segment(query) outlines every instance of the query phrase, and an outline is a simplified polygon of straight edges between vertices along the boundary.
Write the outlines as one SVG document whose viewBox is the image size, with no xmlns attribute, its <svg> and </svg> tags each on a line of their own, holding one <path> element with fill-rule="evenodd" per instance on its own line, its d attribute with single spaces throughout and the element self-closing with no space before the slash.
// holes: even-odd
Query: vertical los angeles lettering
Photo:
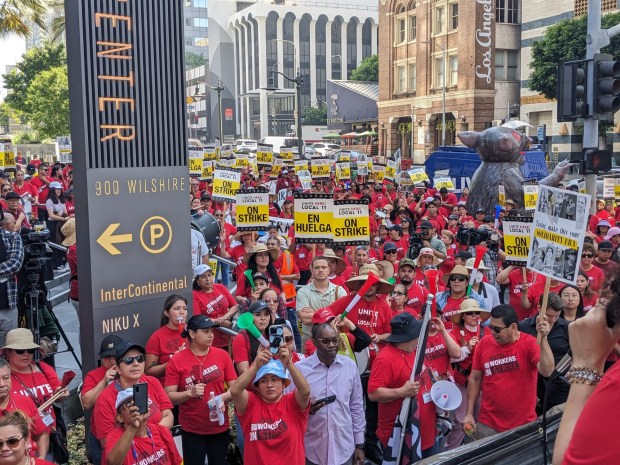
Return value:
<svg viewBox="0 0 620 465">
<path fill-rule="evenodd" d="M 476 41 L 479 46 L 484 49 L 482 56 L 482 64 L 476 64 L 476 74 L 478 78 L 485 79 L 488 84 L 492 84 L 493 50 L 493 32 L 495 15 L 493 11 L 493 0 L 477 0 L 477 3 L 483 6 L 483 14 L 477 18 L 482 20 L 481 27 L 476 27 Z"/>
</svg>

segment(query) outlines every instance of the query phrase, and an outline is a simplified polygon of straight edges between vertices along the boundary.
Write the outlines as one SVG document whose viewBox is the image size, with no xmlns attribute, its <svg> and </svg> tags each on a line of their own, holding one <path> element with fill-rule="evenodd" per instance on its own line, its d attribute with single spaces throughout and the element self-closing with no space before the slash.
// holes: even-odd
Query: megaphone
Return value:
<svg viewBox="0 0 620 465">
<path fill-rule="evenodd" d="M 249 283 L 250 283 L 253 292 L 254 291 L 256 290 L 255 285 L 252 274 L 252 270 L 247 269 L 243 274 L 247 277 Z"/>
<path fill-rule="evenodd" d="M 245 329 L 257 339 L 264 347 L 269 348 L 270 346 L 269 342 L 265 338 L 256 327 L 254 323 L 254 316 L 251 312 L 246 312 L 241 315 L 237 320 L 237 326 L 241 329 Z"/>
<path fill-rule="evenodd" d="M 443 410 L 450 411 L 454 410 L 460 406 L 463 399 L 460 391 L 454 383 L 446 380 L 442 380 L 433 384 L 431 391 L 431 398 L 436 405 Z"/>
</svg>

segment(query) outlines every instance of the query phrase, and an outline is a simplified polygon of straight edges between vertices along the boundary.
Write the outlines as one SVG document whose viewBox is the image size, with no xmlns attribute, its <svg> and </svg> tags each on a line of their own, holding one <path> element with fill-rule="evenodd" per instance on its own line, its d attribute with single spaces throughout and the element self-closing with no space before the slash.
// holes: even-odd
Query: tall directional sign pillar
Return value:
<svg viewBox="0 0 620 465">
<path fill-rule="evenodd" d="M 158 327 L 164 300 L 170 294 L 189 294 L 191 271 L 189 222 L 187 207 L 189 190 L 185 112 L 183 29 L 183 2 L 176 0 L 65 0 L 73 162 L 75 178 L 80 332 L 82 354 L 85 370 L 94 367 L 102 338 L 112 333 L 144 344 L 151 333 Z"/>
</svg>

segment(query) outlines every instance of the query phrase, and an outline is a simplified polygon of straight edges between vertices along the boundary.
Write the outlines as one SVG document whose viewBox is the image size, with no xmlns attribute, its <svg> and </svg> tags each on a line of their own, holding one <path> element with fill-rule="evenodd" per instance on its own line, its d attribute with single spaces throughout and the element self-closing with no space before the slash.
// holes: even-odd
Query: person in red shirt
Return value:
<svg viewBox="0 0 620 465">
<path fill-rule="evenodd" d="M 267 463 L 274 465 L 302 465 L 306 464 L 305 455 L 304 436 L 307 424 L 310 405 L 310 385 L 292 361 L 292 356 L 286 344 L 282 343 L 277 354 L 272 354 L 269 350 L 261 346 L 255 361 L 249 369 L 229 388 L 245 439 L 244 465 L 257 465 Z M 289 374 L 296 387 L 295 392 L 284 394 L 284 388 L 290 384 Z M 250 391 L 246 389 L 251 383 L 257 392 Z"/>
<path fill-rule="evenodd" d="M 0 418 L 0 441 L 2 453 L 0 455 L 0 464 L 5 465 L 54 465 L 40 457 L 42 451 L 36 450 L 36 458 L 32 452 L 32 444 L 30 440 L 32 432 L 32 419 L 30 410 L 25 411 L 14 409 L 15 410 L 5 411 Z M 38 413 L 35 408 L 33 415 L 38 416 Z"/>
<path fill-rule="evenodd" d="M 546 319 L 539 317 L 536 326 L 537 333 L 542 337 L 540 347 L 535 338 L 518 330 L 516 312 L 508 305 L 499 305 L 492 309 L 490 323 L 491 334 L 482 338 L 475 351 L 467 391 L 467 411 L 462 424 L 475 426 L 475 439 L 480 439 L 521 426 L 536 419 L 535 405 L 538 373 L 545 377 L 551 376 L 555 367 L 554 359 L 547 340 L 550 327 Z M 475 404 L 482 389 L 484 391 L 478 424 L 476 425 L 474 415 Z"/>
<path fill-rule="evenodd" d="M 537 275 L 534 279 L 534 283 L 530 285 L 523 283 L 521 285 L 521 305 L 524 310 L 529 312 L 527 317 L 533 316 L 533 312 L 535 313 L 541 296 L 544 292 L 545 284 L 545 278 L 541 275 Z M 563 283 L 552 278 L 550 284 L 549 292 L 559 293 L 560 289 L 565 285 Z"/>
<path fill-rule="evenodd" d="M 590 310 L 594 308 L 599 298 L 599 294 L 591 290 L 588 276 L 584 272 L 579 272 L 577 278 L 576 282 L 576 286 L 580 293 L 582 298 L 583 304 L 583 311 L 587 314 Z"/>
<path fill-rule="evenodd" d="M 613 276 L 620 267 L 618 263 L 612 260 L 611 259 L 612 254 L 614 247 L 610 241 L 604 240 L 598 244 L 598 249 L 595 257 L 593 261 L 593 265 L 599 268 L 601 268 L 606 276 Z M 10 192 L 7 196 L 7 200 L 11 194 Z"/>
<path fill-rule="evenodd" d="M 38 201 L 38 216 L 39 220 L 46 221 L 48 218 L 47 209 L 45 205 L 48 197 L 50 183 L 54 181 L 54 179 L 47 175 L 49 171 L 49 164 L 45 162 L 39 165 L 38 170 L 38 176 L 33 176 L 30 181 L 30 184 L 36 189 L 38 193 L 37 197 Z"/>
<path fill-rule="evenodd" d="M 149 413 L 140 414 L 138 406 L 133 404 L 133 390 L 128 388 L 119 392 L 116 397 L 115 406 L 116 420 L 119 427 L 115 427 L 107 436 L 105 452 L 105 456 L 107 465 L 134 465 L 154 463 L 161 465 L 179 465 L 184 461 L 179 454 L 169 429 L 162 425 L 149 423 Z"/>
<path fill-rule="evenodd" d="M 278 252 L 273 249 L 268 249 L 265 244 L 258 243 L 251 251 L 246 253 L 243 258 L 243 262 L 252 273 L 260 272 L 268 276 L 270 280 L 269 285 L 284 299 L 286 298 L 282 290 L 282 282 L 279 274 L 274 265 L 278 257 Z M 237 281 L 237 289 L 236 294 L 238 301 L 242 298 L 250 298 L 252 291 L 251 283 L 247 276 L 243 275 Z"/>
<path fill-rule="evenodd" d="M 191 316 L 183 335 L 188 341 L 188 346 L 173 356 L 166 369 L 165 382 L 165 389 L 172 402 L 179 407 L 179 418 L 182 431 L 182 440 L 184 455 L 184 462 L 188 464 L 203 464 L 206 456 L 210 465 L 226 465 L 229 439 L 229 424 L 227 410 L 223 407 L 232 399 L 226 388 L 234 384 L 237 377 L 230 356 L 226 351 L 214 346 L 215 329 L 219 326 L 203 314 Z M 222 407 L 218 413 L 219 419 L 211 419 L 209 402 Z M 211 395 L 218 396 L 211 400 Z"/>
<path fill-rule="evenodd" d="M 243 261 L 244 255 L 254 249 L 258 234 L 254 231 L 238 231 L 233 238 L 234 241 L 239 241 L 242 243 L 232 247 L 226 248 L 224 241 L 220 241 L 218 255 L 225 258 L 229 258 L 238 265 L 233 269 L 237 282 L 243 277 L 243 272 L 247 269 L 247 265 Z"/>
<path fill-rule="evenodd" d="M 405 308 L 410 311 L 415 315 L 419 315 L 426 301 L 428 295 L 428 291 L 425 287 L 414 282 L 415 270 L 415 262 L 408 258 L 406 258 L 400 261 L 398 271 L 398 282 L 405 286 L 407 293 L 407 299 L 405 303 Z"/>
<path fill-rule="evenodd" d="M 501 285 L 507 285 L 509 294 L 509 304 L 515 309 L 519 322 L 529 317 L 531 313 L 530 308 L 524 308 L 522 304 L 522 296 L 524 293 L 527 297 L 527 289 L 533 284 L 535 277 L 535 273 L 524 267 L 518 267 L 510 265 L 504 268 L 496 277 L 496 282 Z M 526 272 L 526 283 L 524 280 L 524 269 Z"/>
<path fill-rule="evenodd" d="M 443 187 L 439 190 L 440 198 L 440 206 L 444 208 L 448 213 L 451 213 L 453 208 L 457 206 L 458 202 L 457 196 L 453 193 L 450 193 L 447 188 Z M 447 214 L 444 216 L 448 216 Z"/>
<path fill-rule="evenodd" d="M 409 245 L 407 240 L 402 237 L 403 230 L 400 225 L 392 225 L 391 227 L 387 228 L 389 232 L 389 237 L 388 241 L 384 244 L 383 255 L 385 257 L 385 244 L 391 243 L 395 244 L 397 252 L 397 259 L 400 260 L 404 258 L 408 250 Z"/>
<path fill-rule="evenodd" d="M 238 306 L 235 299 L 227 288 L 222 284 L 215 283 L 213 270 L 207 265 L 201 264 L 194 268 L 194 278 L 192 286 L 193 310 L 195 314 L 202 314 L 213 320 L 219 325 L 228 328 L 232 328 L 232 317 L 238 312 Z M 218 331 L 215 335 L 214 347 L 227 348 L 229 343 L 230 337 L 222 332 Z"/>
<path fill-rule="evenodd" d="M 17 170 L 15 176 L 15 181 L 13 184 L 13 191 L 19 194 L 19 196 L 25 200 L 30 202 L 33 204 L 37 204 L 38 193 L 38 189 L 29 182 L 25 181 L 25 173 L 21 170 Z"/>
<path fill-rule="evenodd" d="M 185 347 L 185 340 L 180 336 L 188 316 L 187 307 L 187 301 L 183 296 L 175 294 L 167 297 L 162 314 L 162 326 L 150 336 L 145 347 L 146 351 L 146 365 L 145 374 L 158 378 L 163 385 L 164 380 L 168 363 L 174 354 Z"/>
<path fill-rule="evenodd" d="M 593 261 L 596 254 L 596 247 L 595 245 L 585 242 L 582 248 L 581 256 L 580 271 L 584 272 L 589 277 L 591 289 L 595 292 L 598 292 L 602 288 L 605 281 L 605 274 L 601 268 L 594 266 Z"/>
<path fill-rule="evenodd" d="M 92 370 L 85 375 L 83 381 L 81 395 L 81 399 L 82 405 L 85 410 L 92 410 L 98 397 L 108 385 L 114 381 L 118 373 L 116 366 L 116 361 L 115 357 L 116 349 L 123 340 L 118 336 L 112 334 L 107 336 L 102 340 L 99 353 L 100 362 L 100 366 Z M 90 426 L 88 437 L 88 451 L 93 465 L 101 465 L 103 453 L 103 450 L 100 442 L 93 434 L 95 416 L 91 414 L 90 419 Z"/>
</svg>

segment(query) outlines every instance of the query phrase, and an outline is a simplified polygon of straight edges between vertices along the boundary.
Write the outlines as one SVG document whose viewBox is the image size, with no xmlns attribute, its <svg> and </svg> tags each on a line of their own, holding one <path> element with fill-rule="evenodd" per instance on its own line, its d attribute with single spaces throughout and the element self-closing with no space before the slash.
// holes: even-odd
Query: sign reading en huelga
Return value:
<svg viewBox="0 0 620 465">
<path fill-rule="evenodd" d="M 342 245 L 368 245 L 370 241 L 369 214 L 369 209 L 367 200 L 338 200 L 334 201 L 333 214 L 333 242 Z"/>
<path fill-rule="evenodd" d="M 516 266 L 526 266 L 530 248 L 532 225 L 532 217 L 527 217 L 510 216 L 505 218 L 503 222 L 504 244 L 504 251 L 506 255 L 506 264 Z"/>
<path fill-rule="evenodd" d="M 189 150 L 188 164 L 189 168 L 189 175 L 192 177 L 199 177 L 202 175 L 203 167 L 202 163 L 204 158 L 203 154 L 205 150 L 201 147 L 190 147 Z"/>
<path fill-rule="evenodd" d="M 570 284 L 575 284 L 579 268 L 590 206 L 591 196 L 541 185 L 533 221 L 531 244 L 529 252 L 527 266 L 531 269 L 548 277 Z"/>
<path fill-rule="evenodd" d="M 228 201 L 232 202 L 236 202 L 236 193 L 240 188 L 240 184 L 241 172 L 230 169 L 225 170 L 221 169 L 217 169 L 214 171 L 213 182 L 213 187 L 212 198 L 217 201 L 224 202 Z"/>
<path fill-rule="evenodd" d="M 270 223 L 269 218 L 269 193 L 265 190 L 247 190 L 243 189 L 237 191 L 236 198 L 236 224 L 237 230 L 255 231 L 268 229 Z"/>
<path fill-rule="evenodd" d="M 274 153 L 273 152 L 273 146 L 269 144 L 259 144 L 257 148 L 256 158 L 258 165 L 266 166 L 270 166 L 273 162 Z"/>
<path fill-rule="evenodd" d="M 311 174 L 313 179 L 328 178 L 330 177 L 331 165 L 331 160 L 316 159 L 312 159 L 310 169 L 311 167 Z"/>
<path fill-rule="evenodd" d="M 302 194 L 295 191 L 294 198 L 294 210 L 295 240 L 299 243 L 331 243 L 332 237 L 333 205 L 334 203 L 332 194 Z"/>
</svg>

